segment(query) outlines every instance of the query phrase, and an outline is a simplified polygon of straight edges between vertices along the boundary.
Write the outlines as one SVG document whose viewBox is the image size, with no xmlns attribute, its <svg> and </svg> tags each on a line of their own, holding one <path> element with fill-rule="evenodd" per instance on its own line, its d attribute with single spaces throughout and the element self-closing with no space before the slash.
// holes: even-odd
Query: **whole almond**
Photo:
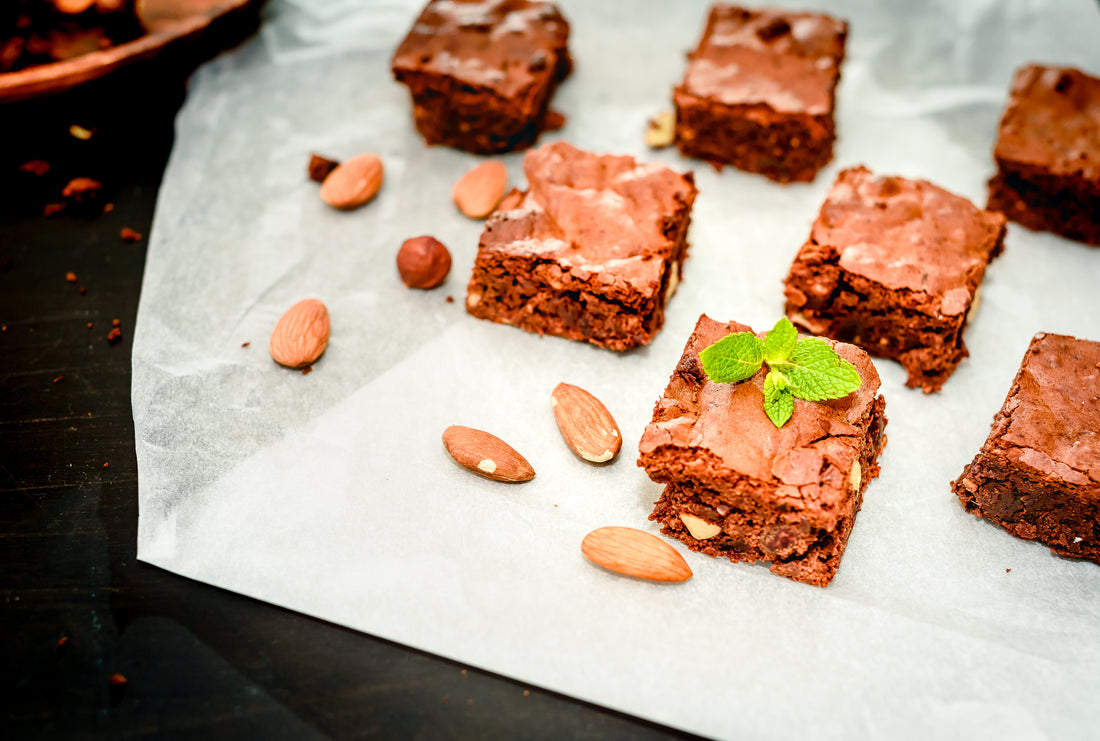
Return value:
<svg viewBox="0 0 1100 741">
<path fill-rule="evenodd" d="M 605 568 L 620 574 L 658 581 L 673 582 L 685 581 L 692 576 L 692 571 L 681 555 L 669 544 L 653 534 L 632 528 L 615 526 L 600 527 L 586 535 L 581 544 L 582 553 L 591 561 Z"/>
<path fill-rule="evenodd" d="M 504 165 L 498 161 L 490 160 L 477 165 L 462 176 L 456 183 L 452 191 L 452 197 L 459 209 L 467 216 L 474 218 L 484 218 L 494 210 L 505 194 L 508 184 L 508 174 Z"/>
<path fill-rule="evenodd" d="M 307 298 L 300 301 L 287 310 L 276 324 L 269 341 L 269 351 L 275 361 L 282 365 L 292 368 L 298 368 L 309 365 L 318 359 L 326 349 L 330 334 L 330 323 L 328 311 L 323 302 L 314 298 Z"/>
<path fill-rule="evenodd" d="M 325 178 L 320 189 L 320 195 L 323 201 L 334 208 L 347 210 L 357 208 L 368 202 L 377 194 L 383 181 L 384 169 L 382 161 L 378 155 L 373 153 L 363 153 L 346 160 L 335 167 Z"/>
<path fill-rule="evenodd" d="M 467 469 L 484 477 L 503 482 L 525 482 L 535 477 L 535 471 L 526 459 L 501 439 L 487 432 L 468 427 L 458 425 L 447 427 L 442 436 L 443 444 L 454 460 Z"/>
<path fill-rule="evenodd" d="M 574 385 L 559 383 L 552 392 L 551 403 L 558 426 L 567 444 L 582 459 L 595 463 L 603 463 L 611 460 L 619 453 L 622 441 L 620 431 L 613 417 L 604 405 L 592 394 Z"/>
</svg>

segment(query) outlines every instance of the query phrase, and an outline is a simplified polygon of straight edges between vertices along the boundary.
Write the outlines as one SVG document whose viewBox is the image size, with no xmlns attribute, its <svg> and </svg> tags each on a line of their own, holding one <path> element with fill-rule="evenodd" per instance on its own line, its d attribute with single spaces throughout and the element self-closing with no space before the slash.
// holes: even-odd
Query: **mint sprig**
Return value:
<svg viewBox="0 0 1100 741">
<path fill-rule="evenodd" d="M 817 402 L 846 396 L 859 388 L 862 382 L 858 372 L 852 364 L 839 356 L 830 344 L 819 338 L 799 338 L 796 328 L 785 316 L 768 332 L 763 340 L 748 332 L 731 333 L 704 349 L 699 356 L 705 372 L 715 383 L 738 383 L 753 377 L 766 361 L 769 369 L 764 381 L 764 411 L 776 427 L 782 427 L 793 415 L 793 397 Z"/>
</svg>

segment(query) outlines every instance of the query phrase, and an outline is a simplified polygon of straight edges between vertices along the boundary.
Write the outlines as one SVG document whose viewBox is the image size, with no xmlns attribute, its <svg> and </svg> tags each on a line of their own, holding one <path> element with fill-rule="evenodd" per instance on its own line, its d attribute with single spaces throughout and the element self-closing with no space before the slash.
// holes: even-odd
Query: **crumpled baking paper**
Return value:
<svg viewBox="0 0 1100 741">
<path fill-rule="evenodd" d="M 587 563 L 578 548 L 585 533 L 604 524 L 657 530 L 646 518 L 660 490 L 635 464 L 638 439 L 700 313 L 768 329 L 783 312 L 782 280 L 839 168 L 862 163 L 878 173 L 924 178 L 983 204 L 998 118 L 1015 68 L 1031 61 L 1072 65 L 1100 74 L 1100 12 L 1093 1 L 818 2 L 851 24 L 838 100 L 836 160 L 809 185 L 780 186 L 763 178 L 644 148 L 645 121 L 666 107 L 704 24 L 705 3 L 563 1 L 577 68 L 552 101 L 569 118 L 566 127 L 543 138 L 694 170 L 699 188 L 682 282 L 653 345 L 623 354 L 473 319 L 462 302 L 482 225 L 459 215 L 448 197 L 453 183 L 479 157 L 425 144 L 413 129 L 408 91 L 390 78 L 388 59 L 419 11 L 419 2 L 271 0 L 259 35 L 197 71 L 178 122 L 178 135 L 157 204 L 135 334 L 133 396 L 139 475 L 139 558 L 170 571 L 670 726 L 712 736 L 744 738 L 990 738 L 1083 737 L 1100 722 L 1100 566 L 1059 558 L 964 512 L 949 487 L 984 440 L 1032 335 L 1041 330 L 1100 340 L 1100 250 L 1010 225 L 1004 254 L 987 271 L 982 304 L 965 335 L 971 354 L 938 395 L 905 388 L 901 367 L 878 360 L 889 420 L 881 477 L 871 483 L 836 580 L 824 591 L 772 575 L 764 565 L 733 564 L 681 550 L 696 574 L 682 585 L 654 584 L 617 576 Z M 549 392 L 564 380 L 602 398 L 623 429 L 624 450 L 612 466 L 592 467 L 567 450 L 553 421 Z M 308 376 L 276 366 L 265 349 L 271 329 L 286 308 L 307 295 L 324 299 L 333 317 L 331 346 Z M 378 151 L 387 166 L 382 192 L 367 208 L 345 213 L 325 207 L 305 173 L 311 151 L 342 159 L 363 151 Z M 444 452 L 439 435 L 451 423 L 483 428 L 507 440 L 531 461 L 538 476 L 524 485 L 499 484 L 462 471 Z M 405 289 L 393 264 L 402 240 L 429 233 L 450 247 L 455 266 L 443 287 L 428 292 Z M 521 153 L 501 158 L 522 187 Z"/>
</svg>

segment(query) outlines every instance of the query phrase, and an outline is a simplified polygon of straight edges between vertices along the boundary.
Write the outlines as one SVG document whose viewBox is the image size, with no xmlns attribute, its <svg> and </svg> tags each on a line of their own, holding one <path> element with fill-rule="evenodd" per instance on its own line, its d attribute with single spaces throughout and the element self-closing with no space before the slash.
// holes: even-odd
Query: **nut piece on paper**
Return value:
<svg viewBox="0 0 1100 741">
<path fill-rule="evenodd" d="M 477 474 L 497 481 L 518 483 L 530 480 L 535 476 L 535 471 L 528 461 L 509 445 L 499 438 L 485 431 L 463 426 L 449 426 L 442 435 L 444 446 L 455 461 L 465 468 Z"/>
<path fill-rule="evenodd" d="M 580 458 L 593 463 L 604 463 L 612 460 L 619 453 L 622 442 L 621 434 L 616 422 L 605 406 L 592 394 L 574 385 L 559 383 L 552 392 L 551 401 L 557 424 L 567 444 Z"/>
<path fill-rule="evenodd" d="M 452 198 L 462 213 L 471 218 L 484 218 L 492 213 L 507 191 L 508 181 L 508 174 L 504 165 L 498 161 L 490 160 L 476 166 L 464 174 L 456 183 L 452 191 Z"/>
<path fill-rule="evenodd" d="M 435 288 L 444 282 L 451 268 L 451 256 L 445 245 L 430 236 L 418 236 L 406 240 L 399 249 L 396 260 L 398 271 L 404 284 L 411 288 L 428 289 Z"/>
<path fill-rule="evenodd" d="M 645 143 L 652 148 L 664 148 L 672 145 L 675 141 L 675 113 L 669 109 L 661 112 L 648 121 L 645 133 Z"/>
<path fill-rule="evenodd" d="M 301 368 L 315 362 L 324 352 L 328 344 L 330 333 L 330 322 L 328 310 L 322 301 L 314 298 L 308 298 L 300 301 L 287 310 L 276 324 L 271 336 L 269 346 L 270 354 L 277 363 L 290 368 Z"/>
<path fill-rule="evenodd" d="M 582 553 L 594 563 L 619 574 L 657 581 L 682 582 L 694 575 L 683 557 L 669 544 L 653 534 L 629 527 L 608 526 L 597 529 L 587 534 L 581 544 Z"/>
<path fill-rule="evenodd" d="M 380 157 L 373 153 L 363 153 L 346 160 L 334 168 L 325 178 L 320 190 L 320 196 L 325 203 L 334 208 L 345 210 L 355 209 L 370 201 L 378 192 L 382 184 L 384 173 L 384 167 Z"/>
</svg>

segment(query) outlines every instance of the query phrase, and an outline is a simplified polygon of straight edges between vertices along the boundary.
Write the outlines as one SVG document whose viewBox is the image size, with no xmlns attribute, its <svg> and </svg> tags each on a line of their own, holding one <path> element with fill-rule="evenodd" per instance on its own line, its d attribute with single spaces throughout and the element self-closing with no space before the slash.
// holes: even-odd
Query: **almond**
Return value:
<svg viewBox="0 0 1100 741">
<path fill-rule="evenodd" d="M 705 540 L 716 536 L 723 532 L 721 526 L 706 520 L 687 512 L 680 512 L 679 517 L 686 527 L 693 538 L 700 540 Z"/>
<path fill-rule="evenodd" d="M 675 582 L 685 581 L 692 576 L 692 571 L 681 555 L 669 544 L 651 533 L 629 527 L 610 526 L 598 528 L 586 535 L 581 544 L 582 553 L 591 561 L 609 570 L 625 575 L 658 581 Z"/>
<path fill-rule="evenodd" d="M 494 210 L 505 194 L 508 183 L 508 174 L 504 165 L 498 161 L 490 160 L 477 165 L 461 177 L 456 183 L 452 191 L 452 198 L 462 213 L 472 218 L 484 218 Z"/>
<path fill-rule="evenodd" d="M 274 360 L 282 365 L 292 368 L 298 368 L 309 365 L 318 359 L 326 349 L 330 334 L 330 323 L 328 311 L 323 302 L 314 298 L 307 298 L 300 301 L 292 306 L 277 322 L 270 338 L 269 349 Z"/>
<path fill-rule="evenodd" d="M 368 202 L 377 194 L 383 181 L 384 169 L 382 161 L 378 155 L 373 153 L 364 153 L 355 156 L 337 165 L 325 178 L 320 189 L 320 195 L 323 201 L 334 208 L 346 210 L 357 208 Z"/>
<path fill-rule="evenodd" d="M 595 463 L 602 463 L 612 460 L 620 450 L 622 441 L 620 431 L 613 417 L 604 405 L 593 395 L 579 387 L 560 382 L 552 392 L 551 403 L 557 423 L 565 441 L 576 454 L 585 460 Z"/>
<path fill-rule="evenodd" d="M 535 471 L 526 459 L 501 439 L 487 432 L 468 427 L 455 425 L 447 428 L 442 435 L 443 444 L 454 460 L 467 469 L 484 477 L 503 482 L 525 482 L 535 477 Z"/>
</svg>

